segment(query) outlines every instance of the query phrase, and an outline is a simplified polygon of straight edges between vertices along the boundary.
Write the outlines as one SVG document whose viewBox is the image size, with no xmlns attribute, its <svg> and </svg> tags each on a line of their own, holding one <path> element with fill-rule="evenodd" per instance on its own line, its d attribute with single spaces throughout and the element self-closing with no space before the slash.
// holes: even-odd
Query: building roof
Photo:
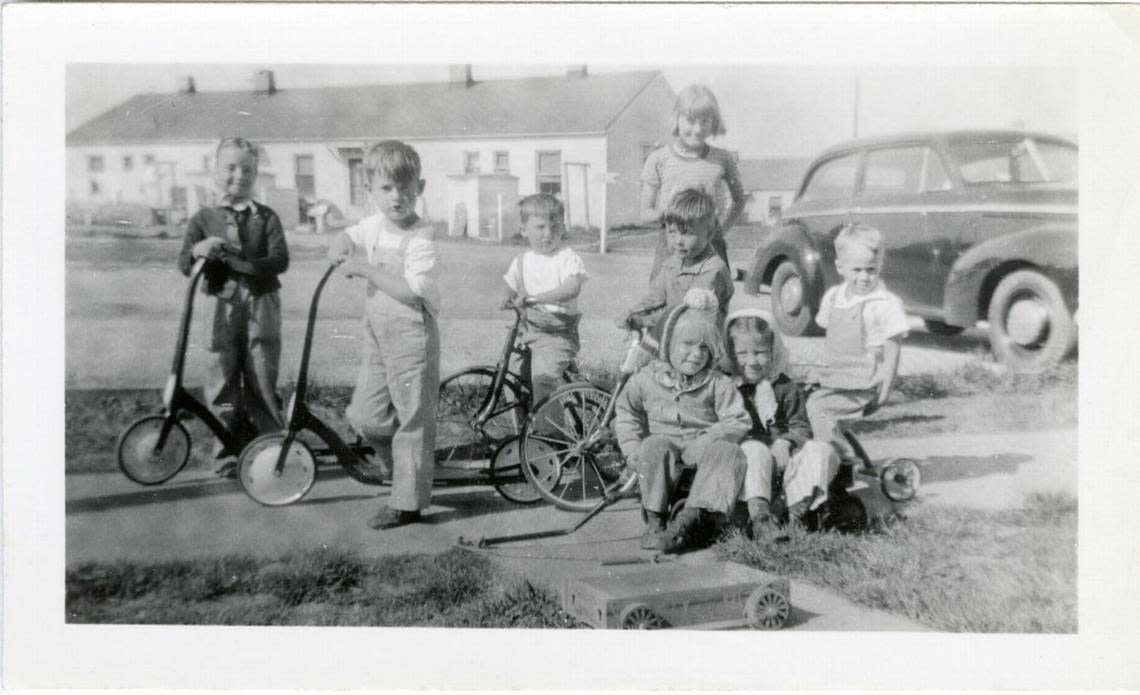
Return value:
<svg viewBox="0 0 1140 695">
<path fill-rule="evenodd" d="M 660 73 L 653 71 L 475 81 L 469 86 L 444 82 L 282 89 L 275 92 L 231 91 L 137 95 L 74 129 L 66 138 L 67 145 L 209 141 L 239 134 L 255 141 L 371 140 L 386 137 L 411 139 L 558 134 L 603 134 L 614 120 Z"/>
<path fill-rule="evenodd" d="M 749 158 L 739 160 L 739 168 L 743 186 L 746 191 L 797 191 L 812 158 Z"/>
</svg>

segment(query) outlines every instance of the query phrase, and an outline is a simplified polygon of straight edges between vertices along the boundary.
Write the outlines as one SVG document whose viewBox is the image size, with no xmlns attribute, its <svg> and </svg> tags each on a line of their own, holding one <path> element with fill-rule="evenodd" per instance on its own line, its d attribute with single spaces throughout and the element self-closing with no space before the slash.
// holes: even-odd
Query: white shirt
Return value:
<svg viewBox="0 0 1140 695">
<path fill-rule="evenodd" d="M 509 268 L 503 279 L 512 290 L 519 293 L 525 286 L 525 293 L 531 296 L 551 291 L 561 287 L 569 278 L 577 276 L 584 282 L 589 277 L 581 257 L 570 247 L 563 247 L 550 255 L 543 255 L 530 250 L 513 259 Z M 552 312 L 575 315 L 579 313 L 577 298 L 573 297 L 560 303 L 542 304 L 538 306 Z M 522 258 L 522 275 L 520 279 L 519 258 Z"/>
<path fill-rule="evenodd" d="M 901 299 L 886 288 L 881 280 L 876 287 L 865 295 L 848 295 L 846 282 L 828 289 L 822 300 L 816 321 L 820 327 L 827 328 L 832 305 L 843 310 L 861 302 L 870 302 L 863 310 L 865 348 L 880 348 L 888 339 L 906 334 L 909 330 L 909 326 Z"/>
<path fill-rule="evenodd" d="M 403 277 L 411 290 L 423 300 L 426 309 L 432 316 L 439 317 L 440 299 L 437 281 L 439 267 L 433 242 L 418 233 L 428 229 L 424 226 L 418 226 L 408 230 L 402 230 L 384 216 L 377 213 L 344 230 L 355 246 L 364 248 L 368 263 L 379 266 L 379 262 L 374 259 L 380 249 L 398 250 L 405 236 L 412 235 L 405 248 Z"/>
</svg>

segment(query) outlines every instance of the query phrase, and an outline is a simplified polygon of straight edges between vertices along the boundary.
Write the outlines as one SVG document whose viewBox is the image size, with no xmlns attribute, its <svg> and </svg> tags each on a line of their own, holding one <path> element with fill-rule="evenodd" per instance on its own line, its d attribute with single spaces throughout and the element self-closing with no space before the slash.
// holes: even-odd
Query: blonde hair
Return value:
<svg viewBox="0 0 1140 695">
<path fill-rule="evenodd" d="M 694 84 L 686 87 L 678 94 L 673 110 L 674 127 L 672 133 L 675 137 L 680 134 L 676 124 L 677 119 L 682 116 L 695 121 L 707 119 L 710 123 L 710 135 L 715 136 L 724 135 L 726 131 L 718 102 L 712 91 L 706 86 L 699 84 Z"/>
<path fill-rule="evenodd" d="M 257 145 L 246 139 L 241 137 L 229 137 L 221 140 L 215 150 L 215 158 L 223 149 L 230 148 L 234 148 L 251 155 L 256 159 L 260 161 L 260 153 Z"/>
<path fill-rule="evenodd" d="M 421 162 L 418 154 L 409 144 L 396 140 L 384 140 L 373 145 L 364 158 L 363 167 L 367 182 L 371 184 L 376 175 L 385 176 L 394 182 L 402 185 L 421 181 Z"/>
<path fill-rule="evenodd" d="M 835 240 L 834 244 L 837 256 L 853 245 L 862 247 L 869 251 L 878 259 L 882 259 L 882 232 L 877 228 L 861 223 L 848 223 L 842 227 Z"/>
</svg>

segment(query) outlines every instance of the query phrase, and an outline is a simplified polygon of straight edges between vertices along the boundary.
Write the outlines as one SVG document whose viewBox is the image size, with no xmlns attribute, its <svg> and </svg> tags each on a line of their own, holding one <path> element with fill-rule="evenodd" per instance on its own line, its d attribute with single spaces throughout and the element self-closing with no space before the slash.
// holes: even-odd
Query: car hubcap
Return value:
<svg viewBox="0 0 1140 695">
<path fill-rule="evenodd" d="M 1024 298 L 1014 302 L 1011 306 L 1007 318 L 1007 333 L 1014 342 L 1023 347 L 1032 345 L 1040 341 L 1049 322 L 1047 308 L 1036 298 Z"/>
<path fill-rule="evenodd" d="M 787 311 L 793 313 L 799 310 L 802 305 L 803 289 L 802 281 L 797 277 L 791 277 L 786 280 L 780 289 L 780 299 L 782 307 Z"/>
</svg>

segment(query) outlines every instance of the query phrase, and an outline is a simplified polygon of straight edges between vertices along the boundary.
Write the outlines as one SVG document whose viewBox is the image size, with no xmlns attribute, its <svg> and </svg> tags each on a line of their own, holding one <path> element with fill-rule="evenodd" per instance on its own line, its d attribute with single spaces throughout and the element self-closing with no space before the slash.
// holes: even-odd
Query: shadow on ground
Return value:
<svg viewBox="0 0 1140 695">
<path fill-rule="evenodd" d="M 923 483 L 938 482 L 947 482 L 998 474 L 1011 474 L 1016 472 L 1019 466 L 1033 460 L 1032 456 L 1019 453 L 1004 453 L 988 456 L 936 456 L 916 460 L 922 472 Z"/>
</svg>

